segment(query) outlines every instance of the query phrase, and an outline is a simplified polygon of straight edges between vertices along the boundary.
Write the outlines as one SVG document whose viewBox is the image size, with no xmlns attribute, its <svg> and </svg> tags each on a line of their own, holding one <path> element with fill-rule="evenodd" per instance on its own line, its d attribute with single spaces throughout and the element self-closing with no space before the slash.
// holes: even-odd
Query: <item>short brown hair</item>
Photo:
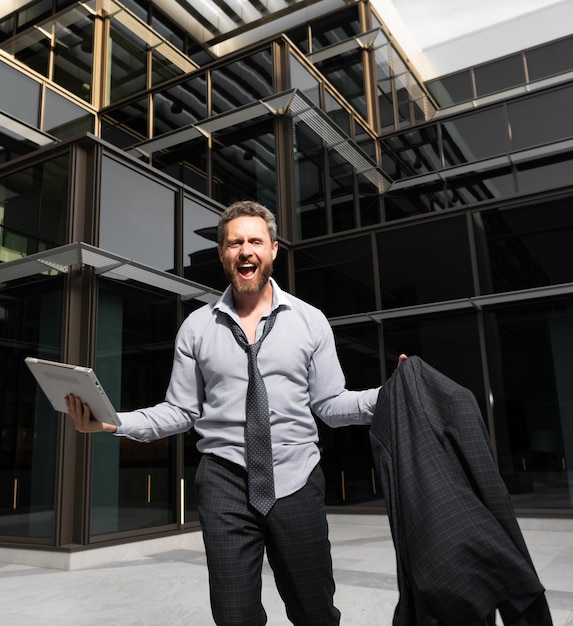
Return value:
<svg viewBox="0 0 573 626">
<path fill-rule="evenodd" d="M 261 204 L 253 201 L 244 200 L 235 202 L 226 209 L 220 217 L 218 225 L 218 243 L 221 247 L 224 244 L 226 224 L 230 221 L 239 217 L 245 216 L 260 217 L 265 220 L 270 238 L 272 243 L 277 239 L 277 226 L 275 218 L 272 212 Z"/>
</svg>

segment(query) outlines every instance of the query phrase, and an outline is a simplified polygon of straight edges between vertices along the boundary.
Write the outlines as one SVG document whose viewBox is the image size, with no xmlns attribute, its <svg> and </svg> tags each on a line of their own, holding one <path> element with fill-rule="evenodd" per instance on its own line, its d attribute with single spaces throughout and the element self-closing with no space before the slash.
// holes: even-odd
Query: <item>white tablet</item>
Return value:
<svg viewBox="0 0 573 626">
<path fill-rule="evenodd" d="M 106 393 L 98 380 L 94 371 L 88 367 L 77 366 L 30 357 L 26 357 L 25 361 L 55 410 L 65 413 L 68 412 L 65 402 L 65 397 L 69 394 L 74 394 L 89 406 L 92 415 L 94 419 L 119 426 L 121 423 L 113 406 Z"/>
</svg>

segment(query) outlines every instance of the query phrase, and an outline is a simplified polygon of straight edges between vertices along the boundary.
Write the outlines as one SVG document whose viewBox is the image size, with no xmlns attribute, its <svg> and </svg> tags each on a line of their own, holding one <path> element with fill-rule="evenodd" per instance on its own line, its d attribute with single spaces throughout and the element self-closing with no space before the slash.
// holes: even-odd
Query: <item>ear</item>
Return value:
<svg viewBox="0 0 573 626">
<path fill-rule="evenodd" d="M 272 245 L 272 257 L 273 261 L 276 259 L 278 252 L 279 247 L 278 242 L 279 241 L 275 240 Z"/>
<path fill-rule="evenodd" d="M 217 250 L 219 258 L 221 262 L 222 264 L 223 262 L 222 253 L 222 249 L 220 245 L 217 245 Z"/>
</svg>

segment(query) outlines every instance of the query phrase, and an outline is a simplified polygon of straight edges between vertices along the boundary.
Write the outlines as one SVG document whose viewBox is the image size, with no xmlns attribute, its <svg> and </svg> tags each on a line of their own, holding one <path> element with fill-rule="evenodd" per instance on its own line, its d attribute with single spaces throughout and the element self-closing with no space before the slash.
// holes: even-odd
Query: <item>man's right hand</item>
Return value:
<svg viewBox="0 0 573 626">
<path fill-rule="evenodd" d="M 82 433 L 105 432 L 114 433 L 118 428 L 114 425 L 100 422 L 92 418 L 89 406 L 78 397 L 70 393 L 65 399 L 67 409 L 77 431 Z"/>
</svg>

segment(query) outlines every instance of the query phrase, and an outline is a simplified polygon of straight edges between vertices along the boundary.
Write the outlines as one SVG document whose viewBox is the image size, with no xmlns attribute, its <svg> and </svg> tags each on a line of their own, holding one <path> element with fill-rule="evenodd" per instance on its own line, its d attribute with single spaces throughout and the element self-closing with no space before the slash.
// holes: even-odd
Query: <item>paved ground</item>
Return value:
<svg viewBox="0 0 573 626">
<path fill-rule="evenodd" d="M 207 573 L 201 536 L 199 532 L 186 535 L 179 546 L 157 549 L 160 544 L 153 544 L 152 553 L 142 556 L 136 545 L 115 554 L 107 553 L 108 563 L 86 565 L 69 571 L 0 562 L 0 624 L 15 626 L 86 626 L 106 624 L 128 626 L 208 626 L 212 624 L 208 599 Z M 386 516 L 337 514 L 329 516 L 337 590 L 336 603 L 342 613 L 342 625 L 390 626 L 397 599 L 394 552 Z M 573 524 L 571 520 L 555 521 L 522 519 L 520 523 L 536 568 L 545 587 L 555 626 L 573 626 Z M 282 603 L 277 594 L 270 570 L 266 566 L 264 580 L 264 601 L 269 617 L 268 626 L 288 625 Z"/>
</svg>

